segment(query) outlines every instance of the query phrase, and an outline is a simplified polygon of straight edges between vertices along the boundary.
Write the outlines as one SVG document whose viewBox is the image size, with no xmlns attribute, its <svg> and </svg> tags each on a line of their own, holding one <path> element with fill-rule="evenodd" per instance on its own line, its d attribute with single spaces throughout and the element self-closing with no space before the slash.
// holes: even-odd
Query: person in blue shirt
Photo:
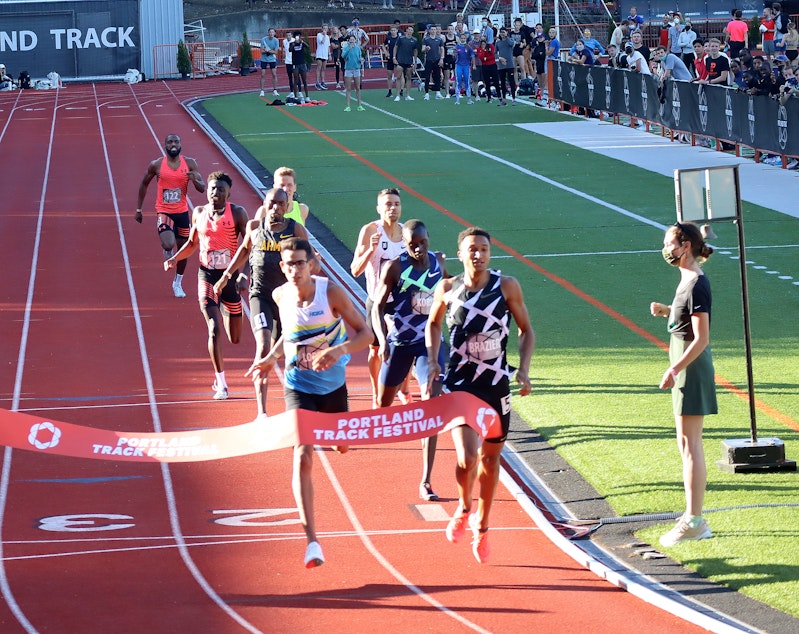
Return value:
<svg viewBox="0 0 799 634">
<path fill-rule="evenodd" d="M 475 62 L 475 51 L 469 43 L 469 33 L 461 33 L 459 42 L 455 48 L 455 71 L 456 81 L 455 102 L 458 106 L 460 102 L 461 88 L 466 93 L 469 105 L 473 103 L 471 88 L 471 70 L 474 66 Z"/>
<path fill-rule="evenodd" d="M 630 9 L 630 13 L 627 17 L 628 22 L 629 20 L 630 33 L 636 32 L 641 30 L 644 24 L 644 19 L 637 11 L 637 7 L 633 6 Z"/>
<path fill-rule="evenodd" d="M 267 35 L 261 39 L 260 46 L 261 50 L 260 71 L 260 97 L 264 96 L 266 70 L 271 69 L 273 85 L 273 95 L 279 96 L 277 81 L 277 58 L 276 54 L 280 47 L 280 42 L 275 36 L 276 32 L 274 28 L 269 28 Z"/>
<path fill-rule="evenodd" d="M 363 58 L 362 48 L 357 44 L 355 35 L 351 33 L 348 38 L 348 42 L 344 44 L 341 50 L 341 58 L 344 62 L 344 77 L 346 92 L 346 103 L 345 112 L 351 111 L 350 101 L 352 90 L 354 86 L 358 103 L 357 110 L 364 111 L 361 100 L 361 78 Z"/>
<path fill-rule="evenodd" d="M 582 41 L 587 48 L 589 48 L 594 56 L 605 55 L 606 51 L 599 41 L 592 37 L 590 29 L 585 29 L 582 37 L 578 41 Z M 577 41 L 569 51 L 569 55 L 574 55 L 577 45 Z"/>
<path fill-rule="evenodd" d="M 549 59 L 558 60 L 560 52 L 560 42 L 557 36 L 557 31 L 555 27 L 551 27 L 549 30 L 549 40 L 547 46 L 547 58 Z"/>
</svg>

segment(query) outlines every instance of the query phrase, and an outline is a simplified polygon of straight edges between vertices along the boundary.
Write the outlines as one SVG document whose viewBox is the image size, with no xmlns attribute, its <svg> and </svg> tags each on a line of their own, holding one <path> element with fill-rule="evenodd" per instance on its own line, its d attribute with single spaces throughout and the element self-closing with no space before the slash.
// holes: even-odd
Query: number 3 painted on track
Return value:
<svg viewBox="0 0 799 634">
<path fill-rule="evenodd" d="M 75 515 L 63 515 L 47 517 L 40 520 L 38 528 L 49 531 L 58 532 L 76 532 L 99 531 L 117 530 L 134 527 L 134 523 L 111 523 L 116 520 L 132 520 L 132 516 L 117 514 L 77 514 Z"/>
</svg>

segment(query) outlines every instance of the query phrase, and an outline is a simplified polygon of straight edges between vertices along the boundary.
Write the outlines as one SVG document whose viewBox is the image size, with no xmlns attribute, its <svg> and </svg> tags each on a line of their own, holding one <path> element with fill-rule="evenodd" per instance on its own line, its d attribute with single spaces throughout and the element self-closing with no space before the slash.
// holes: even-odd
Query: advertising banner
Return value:
<svg viewBox="0 0 799 634">
<path fill-rule="evenodd" d="M 651 76 L 608 67 L 576 65 L 564 62 L 553 62 L 553 98 L 577 106 L 644 119 L 660 124 L 669 129 L 711 137 L 773 153 L 799 156 L 799 99 L 792 98 L 784 105 L 768 96 L 753 96 L 731 88 L 668 80 L 660 92 L 658 81 Z"/>
<path fill-rule="evenodd" d="M 52 71 L 59 73 L 62 78 L 87 78 L 124 75 L 128 68 L 139 68 L 141 64 L 141 36 L 139 32 L 139 0 L 115 0 L 111 2 L 95 0 L 52 0 L 48 2 L 0 2 L 0 61 L 6 65 L 8 73 L 15 78 L 23 71 L 28 71 L 32 78 L 42 78 Z"/>
</svg>

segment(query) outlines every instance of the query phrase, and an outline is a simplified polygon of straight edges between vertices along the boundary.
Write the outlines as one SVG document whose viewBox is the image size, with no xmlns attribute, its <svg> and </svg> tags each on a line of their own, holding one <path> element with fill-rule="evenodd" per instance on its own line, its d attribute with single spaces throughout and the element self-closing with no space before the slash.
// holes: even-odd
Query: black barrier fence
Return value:
<svg viewBox="0 0 799 634">
<path fill-rule="evenodd" d="M 64 0 L 57 2 L 22 2 L 0 3 L 0 59 L 14 76 L 25 69 L 33 77 L 43 77 L 54 70 L 64 78 L 124 75 L 128 68 L 139 68 L 141 57 L 139 25 L 139 0 L 116 0 L 112 2 L 95 0 Z"/>
<path fill-rule="evenodd" d="M 594 66 L 583 66 L 557 61 L 552 63 L 552 98 L 573 105 L 648 120 L 671 130 L 715 138 L 777 154 L 799 156 L 799 99 L 791 98 L 785 105 L 767 96 L 754 96 L 722 86 L 711 86 L 683 81 L 668 80 L 664 85 L 663 100 L 658 92 L 658 82 L 655 78 L 626 70 Z"/>
</svg>

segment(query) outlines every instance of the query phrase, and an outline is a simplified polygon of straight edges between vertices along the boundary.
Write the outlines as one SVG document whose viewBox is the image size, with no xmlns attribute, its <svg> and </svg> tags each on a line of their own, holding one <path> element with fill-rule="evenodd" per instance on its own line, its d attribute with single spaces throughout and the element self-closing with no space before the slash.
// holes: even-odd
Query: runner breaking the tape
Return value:
<svg viewBox="0 0 799 634">
<path fill-rule="evenodd" d="M 326 278 L 310 274 L 315 255 L 309 241 L 298 238 L 290 238 L 280 243 L 281 267 L 288 281 L 273 292 L 273 298 L 279 309 L 283 334 L 265 357 L 254 362 L 246 374 L 256 381 L 264 380 L 280 357 L 285 354 L 284 389 L 286 408 L 331 413 L 348 411 L 348 399 L 345 378 L 345 368 L 351 354 L 367 347 L 373 336 L 361 313 L 356 309 L 344 290 Z M 312 445 L 298 445 L 294 451 L 292 489 L 308 542 L 304 560 L 306 568 L 312 568 L 325 563 L 322 549 L 317 540 L 314 512 L 312 469 L 314 449 Z M 339 447 L 342 454 L 347 448 Z"/>
<path fill-rule="evenodd" d="M 195 159 L 182 156 L 181 138 L 176 134 L 170 134 L 166 136 L 164 144 L 166 156 L 153 160 L 149 165 L 139 187 L 135 221 L 142 223 L 142 207 L 149 183 L 156 177 L 158 186 L 155 204 L 158 233 L 164 253 L 164 259 L 171 257 L 175 248 L 180 249 L 188 239 L 191 225 L 187 195 L 188 183 L 192 181 L 197 192 L 205 192 L 206 187 Z M 176 267 L 176 276 L 173 282 L 173 292 L 176 298 L 187 297 L 181 285 L 187 262 L 183 260 Z"/>
<path fill-rule="evenodd" d="M 482 399 L 498 413 L 502 424 L 502 436 L 485 439 L 481 445 L 479 433 L 467 425 L 457 426 L 452 433 L 456 454 L 456 476 L 460 505 L 446 528 L 447 539 L 454 544 L 462 538 L 468 525 L 473 534 L 472 549 L 478 563 L 486 563 L 490 553 L 488 539 L 489 514 L 499 478 L 500 456 L 508 432 L 510 420 L 510 379 L 514 370 L 508 365 L 506 353 L 511 315 L 518 326 L 519 366 L 515 378 L 521 386 L 520 396 L 530 394 L 529 368 L 534 346 L 534 335 L 520 285 L 517 280 L 490 269 L 490 235 L 483 229 L 472 227 L 461 232 L 458 237 L 458 256 L 465 268 L 462 274 L 444 281 L 436 287 L 426 331 L 430 385 L 437 380 L 441 369 L 437 362 L 442 332 L 442 324 L 446 315 L 450 336 L 450 357 L 444 377 L 444 392 L 466 391 Z M 477 512 L 472 514 L 472 491 L 476 479 L 479 485 Z"/>
</svg>

